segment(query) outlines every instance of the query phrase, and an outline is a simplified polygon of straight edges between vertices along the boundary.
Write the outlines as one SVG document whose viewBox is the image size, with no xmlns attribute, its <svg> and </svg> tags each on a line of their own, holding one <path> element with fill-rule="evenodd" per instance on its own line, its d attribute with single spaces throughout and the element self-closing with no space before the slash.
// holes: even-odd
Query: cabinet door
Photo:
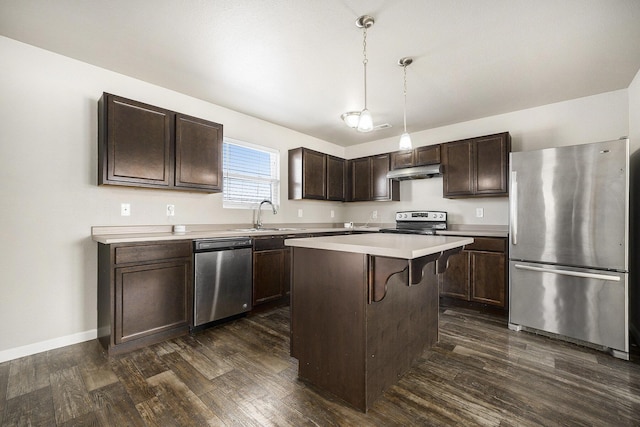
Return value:
<svg viewBox="0 0 640 427">
<path fill-rule="evenodd" d="M 351 166 L 350 176 L 351 182 L 351 201 L 367 201 L 371 200 L 371 160 L 371 157 L 361 158 L 350 160 Z"/>
<path fill-rule="evenodd" d="M 288 249 L 273 250 L 254 252 L 253 257 L 253 305 L 255 306 L 282 297 L 285 290 L 285 275 L 286 263 L 285 257 L 288 253 Z"/>
<path fill-rule="evenodd" d="M 222 192 L 222 156 L 223 126 L 219 124 L 177 113 L 175 127 L 175 187 L 205 190 L 211 192 Z"/>
<path fill-rule="evenodd" d="M 411 167 L 415 165 L 415 150 L 407 150 L 405 151 L 399 151 L 391 153 L 391 170 L 399 169 L 404 168 Z"/>
<path fill-rule="evenodd" d="M 173 113 L 167 110 L 108 94 L 105 94 L 100 102 L 101 120 L 99 134 L 99 162 L 101 170 L 98 177 L 99 184 L 109 184 L 154 187 L 169 187 L 172 183 L 172 149 Z"/>
<path fill-rule="evenodd" d="M 506 258 L 504 253 L 490 252 L 470 251 L 470 300 L 502 307 L 506 307 L 506 297 L 505 293 L 506 285 Z"/>
<path fill-rule="evenodd" d="M 327 193 L 327 200 L 340 201 L 345 201 L 345 189 L 346 167 L 346 162 L 344 159 L 332 156 L 327 156 L 327 185 L 326 189 Z"/>
<path fill-rule="evenodd" d="M 421 166 L 433 164 L 437 164 L 441 162 L 441 149 L 439 144 L 437 145 L 425 146 L 419 147 L 415 149 L 415 157 L 414 166 Z"/>
<path fill-rule="evenodd" d="M 326 198 L 327 191 L 326 184 L 326 174 L 327 158 L 325 154 L 311 150 L 303 149 L 303 162 L 302 166 L 303 182 L 303 192 L 302 197 L 305 199 L 318 199 L 322 200 Z"/>
<path fill-rule="evenodd" d="M 476 176 L 476 183 L 475 194 L 482 195 L 482 194 L 495 195 L 508 194 L 508 153 L 510 149 L 508 139 L 504 133 L 483 138 L 476 139 L 474 142 L 475 146 L 476 166 L 475 164 Z"/>
<path fill-rule="evenodd" d="M 391 180 L 386 177 L 390 169 L 390 154 L 382 154 L 384 155 L 372 156 L 371 159 L 371 177 L 372 187 L 371 192 L 372 196 L 372 200 L 388 200 L 399 201 L 399 181 L 395 180 Z"/>
<path fill-rule="evenodd" d="M 473 144 L 471 140 L 464 140 L 443 144 L 442 151 L 442 161 L 444 166 L 443 181 L 443 192 L 445 197 L 468 196 L 473 195 L 474 191 L 474 184 L 475 168 Z"/>
<path fill-rule="evenodd" d="M 463 251 L 450 257 L 449 257 L 447 269 L 444 273 L 439 275 L 440 293 L 443 296 L 447 296 L 467 300 L 469 299 L 469 252 Z"/>
<path fill-rule="evenodd" d="M 178 260 L 149 264 L 115 268 L 115 317 L 114 321 L 115 337 L 115 343 L 119 344 L 138 339 L 182 326 L 188 326 L 190 320 L 191 270 L 189 260 Z"/>
</svg>

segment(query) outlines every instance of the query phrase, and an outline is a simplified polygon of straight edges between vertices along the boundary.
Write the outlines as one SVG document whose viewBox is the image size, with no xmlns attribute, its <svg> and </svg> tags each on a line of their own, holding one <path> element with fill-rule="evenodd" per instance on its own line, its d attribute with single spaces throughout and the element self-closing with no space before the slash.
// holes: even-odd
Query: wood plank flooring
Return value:
<svg viewBox="0 0 640 427">
<path fill-rule="evenodd" d="M 640 426 L 640 354 L 634 345 L 631 361 L 621 361 L 598 351 L 524 332 L 507 330 L 505 318 L 461 308 L 442 308 L 440 316 L 440 343 L 425 352 L 419 362 L 378 400 L 366 415 L 296 379 L 297 361 L 289 356 L 289 310 L 285 306 L 123 355 L 108 358 L 95 340 L 7 362 L 0 364 L 0 426 L 69 426 L 73 425 L 122 426 L 471 426 Z"/>
</svg>

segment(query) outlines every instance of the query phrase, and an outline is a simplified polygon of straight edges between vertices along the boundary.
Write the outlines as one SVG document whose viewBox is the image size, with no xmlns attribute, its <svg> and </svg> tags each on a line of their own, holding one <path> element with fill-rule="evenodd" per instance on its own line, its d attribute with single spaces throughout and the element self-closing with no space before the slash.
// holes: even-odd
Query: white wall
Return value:
<svg viewBox="0 0 640 427">
<path fill-rule="evenodd" d="M 570 145 L 614 139 L 629 135 L 629 101 L 626 89 L 499 115 L 419 132 L 411 133 L 414 147 L 509 131 L 512 138 L 512 151 L 525 151 L 556 146 Z M 419 208 L 448 211 L 449 222 L 455 224 L 508 225 L 508 199 L 504 197 L 453 200 L 442 198 L 442 178 L 431 179 L 401 182 L 401 202 L 391 203 L 354 203 L 349 205 L 348 219 L 358 222 L 367 221 L 373 210 L 377 211 L 378 220 L 371 220 L 372 224 L 393 222 L 396 211 Z M 346 158 L 355 158 L 372 154 L 397 150 L 398 138 L 391 138 L 346 148 Z M 478 207 L 484 208 L 484 218 L 476 218 L 474 210 Z"/>
<path fill-rule="evenodd" d="M 0 269 L 3 281 L 0 291 L 0 362 L 72 343 L 95 338 L 96 318 L 97 248 L 89 236 L 92 225 L 248 223 L 253 219 L 250 211 L 222 209 L 221 195 L 97 186 L 97 100 L 104 91 L 223 123 L 225 136 L 278 148 L 281 152 L 282 204 L 280 212 L 274 217 L 265 210 L 266 222 L 330 222 L 329 210 L 336 212 L 335 221 L 349 220 L 366 222 L 372 210 L 378 210 L 380 218 L 372 223 L 392 222 L 395 210 L 426 208 L 450 210 L 452 222 L 507 224 L 506 199 L 486 199 L 453 201 L 442 199 L 441 178 L 401 183 L 402 202 L 344 204 L 331 202 L 287 201 L 286 158 L 288 149 L 303 146 L 346 158 L 396 150 L 396 138 L 344 148 L 159 87 L 5 38 L 0 36 L 0 55 L 3 59 L 0 75 L 0 180 L 2 184 L 0 234 L 3 244 L 0 250 Z M 449 126 L 413 134 L 415 146 L 425 145 L 509 130 L 512 134 L 514 150 L 578 143 L 619 137 L 628 131 L 628 109 L 627 90 L 596 96 Z M 131 203 L 132 217 L 121 217 L 119 211 L 121 202 Z M 176 216 L 169 220 L 165 215 L 165 204 L 176 205 Z M 485 219 L 479 220 L 472 216 L 476 206 L 485 207 Z M 297 218 L 298 207 L 304 210 L 304 218 Z M 635 111 L 640 96 L 635 88 Z"/>
<path fill-rule="evenodd" d="M 95 337 L 96 319 L 97 245 L 90 240 L 91 227 L 97 225 L 252 223 L 252 211 L 223 209 L 221 195 L 119 187 L 97 187 L 97 101 L 104 91 L 221 123 L 226 136 L 279 149 L 281 154 L 281 209 L 275 217 L 265 209 L 264 218 L 266 223 L 343 221 L 344 204 L 332 202 L 287 201 L 287 149 L 303 146 L 344 157 L 344 148 L 159 87 L 2 37 L 0 37 L 0 118 L 0 181 L 2 185 L 0 232 L 3 244 L 0 250 L 0 267 L 3 282 L 0 288 L 0 362 L 45 349 Z M 121 202 L 131 203 L 131 217 L 121 217 L 119 211 Z M 166 204 L 175 204 L 176 217 L 165 216 Z M 297 217 L 297 208 L 303 208 L 303 219 Z M 336 218 L 330 219 L 330 210 L 335 210 Z"/>
</svg>

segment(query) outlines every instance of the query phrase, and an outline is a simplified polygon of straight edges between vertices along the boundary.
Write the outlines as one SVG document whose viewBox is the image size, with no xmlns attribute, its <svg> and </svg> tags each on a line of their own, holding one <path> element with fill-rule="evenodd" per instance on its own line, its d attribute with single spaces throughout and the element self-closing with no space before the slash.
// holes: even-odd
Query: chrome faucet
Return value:
<svg viewBox="0 0 640 427">
<path fill-rule="evenodd" d="M 261 228 L 263 225 L 261 218 L 261 211 L 262 205 L 266 203 L 270 205 L 271 205 L 272 209 L 274 215 L 278 213 L 276 208 L 270 200 L 263 200 L 259 205 L 257 214 L 256 227 L 257 228 Z"/>
</svg>

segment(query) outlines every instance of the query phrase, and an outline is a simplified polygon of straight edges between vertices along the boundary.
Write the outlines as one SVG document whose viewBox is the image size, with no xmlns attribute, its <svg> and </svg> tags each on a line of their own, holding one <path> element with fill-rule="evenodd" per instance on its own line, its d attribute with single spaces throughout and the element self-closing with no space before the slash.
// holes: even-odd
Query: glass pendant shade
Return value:
<svg viewBox="0 0 640 427">
<path fill-rule="evenodd" d="M 345 124 L 351 128 L 357 129 L 360 118 L 360 112 L 355 111 L 351 111 L 351 112 L 344 113 L 340 116 L 345 123 Z"/>
<path fill-rule="evenodd" d="M 399 149 L 402 150 L 410 150 L 412 147 L 412 143 L 410 135 L 406 132 L 405 132 L 401 135 L 399 143 Z"/>
<path fill-rule="evenodd" d="M 359 118 L 357 129 L 358 131 L 363 132 L 368 132 L 373 130 L 373 122 L 372 117 L 369 111 L 365 107 L 365 109 L 361 111 Z"/>
</svg>

